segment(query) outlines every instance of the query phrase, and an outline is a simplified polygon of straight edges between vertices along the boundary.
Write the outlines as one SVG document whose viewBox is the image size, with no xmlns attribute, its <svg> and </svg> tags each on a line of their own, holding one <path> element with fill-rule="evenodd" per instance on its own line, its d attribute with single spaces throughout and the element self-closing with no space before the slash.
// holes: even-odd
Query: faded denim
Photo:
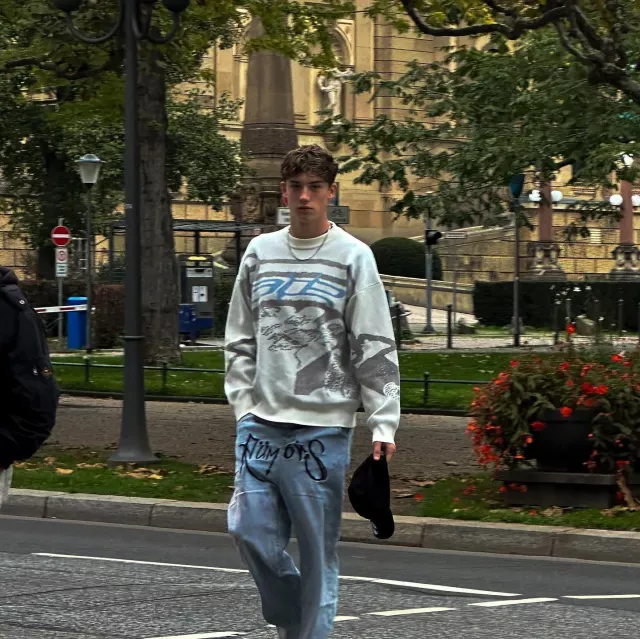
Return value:
<svg viewBox="0 0 640 639">
<path fill-rule="evenodd" d="M 336 427 L 313 427 L 271 422 L 247 414 L 238 424 L 236 444 L 236 469 L 235 488 L 228 512 L 228 528 L 255 581 L 261 596 L 263 616 L 267 622 L 285 630 L 287 639 L 326 639 L 332 631 L 337 606 L 339 562 L 337 554 L 346 471 L 349 465 L 352 429 Z M 293 529 L 299 542 L 300 571 L 286 550 Z"/>
</svg>

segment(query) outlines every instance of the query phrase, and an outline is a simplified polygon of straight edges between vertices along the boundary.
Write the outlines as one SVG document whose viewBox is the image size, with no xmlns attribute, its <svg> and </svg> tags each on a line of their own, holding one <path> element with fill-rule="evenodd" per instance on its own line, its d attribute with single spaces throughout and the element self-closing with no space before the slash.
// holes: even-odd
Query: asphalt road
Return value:
<svg viewBox="0 0 640 639">
<path fill-rule="evenodd" d="M 217 637 L 245 637 L 249 639 L 275 639 L 275 631 L 267 627 L 261 617 L 257 593 L 227 535 L 0 516 L 0 584 L 0 638 L 5 639 L 207 639 Z M 341 599 L 334 634 L 335 639 L 527 639 L 636 638 L 640 622 L 640 566 L 410 549 L 357 544 L 341 544 Z"/>
</svg>

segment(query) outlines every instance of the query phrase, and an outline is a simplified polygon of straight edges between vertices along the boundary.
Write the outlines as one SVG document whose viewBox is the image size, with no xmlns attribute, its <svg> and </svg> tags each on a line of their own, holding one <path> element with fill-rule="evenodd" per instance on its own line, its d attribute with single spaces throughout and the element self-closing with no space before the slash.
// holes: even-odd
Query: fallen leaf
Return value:
<svg viewBox="0 0 640 639">
<path fill-rule="evenodd" d="M 562 508 L 556 507 L 551 507 L 541 512 L 542 516 L 549 517 L 560 516 L 564 513 L 563 512 Z"/>
<path fill-rule="evenodd" d="M 432 486 L 436 484 L 436 482 L 432 480 L 418 481 L 420 480 L 410 480 L 408 483 L 418 487 Z"/>
<path fill-rule="evenodd" d="M 56 473 L 60 475 L 69 475 L 73 473 L 75 471 L 72 469 L 60 468 L 56 468 Z"/>
<path fill-rule="evenodd" d="M 459 465 L 458 462 L 452 461 L 447 461 L 443 463 L 448 466 L 457 466 Z"/>
<path fill-rule="evenodd" d="M 163 479 L 163 476 L 158 474 L 152 474 L 148 477 L 151 479 L 155 480 L 159 480 Z"/>
<path fill-rule="evenodd" d="M 76 468 L 89 468 L 87 469 L 96 468 L 106 468 L 107 466 L 106 464 L 102 463 L 96 463 L 92 464 L 86 463 L 78 463 Z"/>
<path fill-rule="evenodd" d="M 49 464 L 53 464 L 56 462 L 56 458 L 54 457 L 46 457 L 44 460 L 45 463 Z"/>
<path fill-rule="evenodd" d="M 408 498 L 413 498 L 415 493 L 411 492 L 404 492 L 398 489 L 396 489 L 392 492 L 396 492 L 395 497 L 399 499 Z"/>
</svg>

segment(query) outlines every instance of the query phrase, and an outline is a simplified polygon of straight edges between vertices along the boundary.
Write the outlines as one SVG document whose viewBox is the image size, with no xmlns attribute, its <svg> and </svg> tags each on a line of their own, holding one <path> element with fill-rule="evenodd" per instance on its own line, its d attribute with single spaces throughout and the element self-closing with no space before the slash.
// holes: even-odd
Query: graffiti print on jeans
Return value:
<svg viewBox="0 0 640 639">
<path fill-rule="evenodd" d="M 324 444 L 318 439 L 311 439 L 307 445 L 297 442 L 288 444 L 283 448 L 272 445 L 269 440 L 261 439 L 249 434 L 245 442 L 239 445 L 242 450 L 239 473 L 246 468 L 247 472 L 260 481 L 266 482 L 276 462 L 282 457 L 285 461 L 304 462 L 305 473 L 314 481 L 325 481 L 328 477 L 328 471 L 321 458 L 325 450 Z M 254 469 L 249 462 L 263 460 L 269 465 L 263 476 Z"/>
</svg>

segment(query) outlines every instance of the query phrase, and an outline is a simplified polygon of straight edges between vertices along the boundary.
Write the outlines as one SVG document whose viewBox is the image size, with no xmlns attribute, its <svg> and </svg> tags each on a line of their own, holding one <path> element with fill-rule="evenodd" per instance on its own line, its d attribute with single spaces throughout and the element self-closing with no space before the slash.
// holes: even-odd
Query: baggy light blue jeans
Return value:
<svg viewBox="0 0 640 639">
<path fill-rule="evenodd" d="M 326 639 L 332 630 L 337 607 L 339 562 L 337 556 L 345 478 L 349 463 L 352 434 L 352 429 L 337 427 L 313 427 L 271 422 L 249 415 L 241 419 L 237 427 L 235 488 L 228 512 L 228 528 L 255 581 L 261 596 L 263 616 L 267 622 L 287 631 L 287 639 Z M 300 571 L 286 550 L 293 528 L 299 543 Z"/>
</svg>

